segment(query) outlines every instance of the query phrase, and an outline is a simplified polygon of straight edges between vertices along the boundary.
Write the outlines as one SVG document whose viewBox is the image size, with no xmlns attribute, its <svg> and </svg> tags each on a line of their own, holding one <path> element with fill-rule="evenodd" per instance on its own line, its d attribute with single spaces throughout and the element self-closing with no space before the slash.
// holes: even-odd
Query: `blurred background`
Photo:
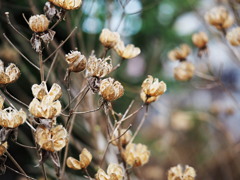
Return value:
<svg viewBox="0 0 240 180">
<path fill-rule="evenodd" d="M 126 44 L 131 43 L 141 48 L 141 54 L 136 58 L 124 61 L 119 69 L 111 75 L 125 86 L 125 95 L 112 104 L 116 112 L 124 113 L 131 101 L 135 99 L 132 112 L 142 104 L 139 94 L 142 82 L 149 74 L 166 82 L 168 91 L 156 102 L 150 105 L 149 114 L 142 129 L 137 137 L 136 141 L 147 145 L 151 151 L 150 162 L 141 168 L 136 168 L 135 173 L 144 180 L 152 180 L 167 179 L 167 171 L 170 167 L 180 164 L 187 164 L 195 168 L 197 172 L 197 179 L 211 180 L 215 179 L 222 180 L 235 180 L 240 179 L 240 148 L 239 144 L 240 136 L 240 112 L 240 90 L 240 63 L 239 48 L 231 47 L 220 32 L 206 24 L 203 17 L 206 11 L 218 5 L 223 5 L 231 12 L 230 4 L 235 0 L 187 0 L 183 1 L 175 0 L 132 0 L 123 8 L 118 0 L 84 0 L 81 8 L 67 13 L 65 20 L 54 29 L 57 33 L 54 40 L 49 46 L 49 51 L 43 56 L 47 57 L 69 34 L 74 27 L 78 27 L 76 32 L 59 51 L 58 61 L 54 66 L 54 70 L 49 79 L 49 84 L 56 82 L 65 86 L 63 80 L 67 65 L 64 59 L 64 55 L 77 47 L 84 55 L 89 56 L 94 49 L 98 56 L 103 52 L 103 48 L 98 39 L 102 29 L 106 27 L 114 31 L 118 31 Z M 32 33 L 22 16 L 23 12 L 28 20 L 31 15 L 42 13 L 46 0 L 0 0 L 0 58 L 6 63 L 15 62 L 21 71 L 21 77 L 17 82 L 8 86 L 8 91 L 28 105 L 32 99 L 31 86 L 35 83 L 40 83 L 39 75 L 19 54 L 6 40 L 1 34 L 5 33 L 8 37 L 23 54 L 37 64 L 38 55 L 32 50 L 30 43 L 17 34 L 7 23 L 4 13 L 9 11 L 12 24 L 30 40 Z M 197 71 L 219 77 L 221 84 L 205 80 L 196 76 L 188 82 L 179 82 L 174 79 L 173 70 L 177 63 L 169 60 L 167 56 L 169 51 L 182 43 L 188 43 L 193 49 L 188 59 L 194 64 Z M 38 162 L 34 160 L 35 152 L 10 143 L 9 151 L 29 174 L 35 177 L 40 177 L 40 171 L 35 167 Z M 78 155 L 78 147 L 85 147 L 94 148 L 94 142 L 91 140 L 92 136 L 88 130 L 88 123 L 84 121 L 78 121 L 73 131 L 74 142 L 78 142 L 77 147 L 72 146 L 71 154 Z M 205 31 L 209 37 L 208 49 L 210 54 L 201 58 L 197 57 L 197 50 L 192 44 L 191 38 L 192 34 L 199 31 Z M 34 139 L 29 134 L 27 125 L 19 127 L 19 142 L 31 145 Z M 72 87 L 72 93 L 76 94 L 80 86 L 82 75 L 76 74 L 71 78 L 76 86 Z M 125 126 L 133 122 L 133 131 L 136 127 L 144 112 L 140 111 L 137 115 L 131 118 Z M 0 179 L 18 179 L 14 173 L 8 171 Z M 97 112 L 93 115 L 79 116 L 79 119 L 96 119 L 101 112 Z M 118 64 L 121 60 L 116 53 L 111 51 L 114 65 Z M 80 180 L 81 173 L 68 170 L 73 178 L 77 176 Z M 63 105 L 68 100 L 66 95 L 61 98 Z M 49 174 L 52 170 L 51 163 L 47 163 Z M 93 167 L 90 173 L 95 173 Z M 91 109 L 96 106 L 88 105 Z M 90 109 L 84 105 L 83 109 Z M 12 162 L 7 162 L 10 167 Z M 66 94 L 66 86 L 63 91 Z M 45 63 L 50 66 L 50 62 Z"/>
</svg>

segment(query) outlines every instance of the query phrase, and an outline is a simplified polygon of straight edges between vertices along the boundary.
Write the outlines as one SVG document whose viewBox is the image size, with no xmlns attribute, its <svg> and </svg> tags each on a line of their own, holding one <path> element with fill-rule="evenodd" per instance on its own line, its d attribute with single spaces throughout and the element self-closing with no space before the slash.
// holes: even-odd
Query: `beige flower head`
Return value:
<svg viewBox="0 0 240 180">
<path fill-rule="evenodd" d="M 124 89 L 123 87 L 119 81 L 116 81 L 112 78 L 108 78 L 103 80 L 102 80 L 100 84 L 100 87 L 99 92 L 102 97 L 107 101 L 113 101 L 121 97 L 121 95 L 122 97 L 124 93 Z"/>
<path fill-rule="evenodd" d="M 204 32 L 201 32 L 193 34 L 192 39 L 193 44 L 199 48 L 199 49 L 203 49 L 206 48 L 208 41 L 208 37 L 206 33 Z"/>
<path fill-rule="evenodd" d="M 82 2 L 82 0 L 47 0 L 57 6 L 67 10 L 72 10 L 77 9 L 81 6 Z"/>
<path fill-rule="evenodd" d="M 85 56 L 80 53 L 82 52 L 76 51 L 71 51 L 71 52 L 65 55 L 65 58 L 67 62 L 69 65 L 69 70 L 72 72 L 78 72 L 83 71 L 86 67 L 86 65 L 87 61 Z"/>
<path fill-rule="evenodd" d="M 133 167 L 135 167 L 142 166 L 148 162 L 150 154 L 150 152 L 147 147 L 146 145 L 140 144 L 136 144 L 132 143 L 127 145 L 125 150 L 123 154 L 125 162 L 129 165 Z"/>
<path fill-rule="evenodd" d="M 15 109 L 11 108 L 13 107 L 9 107 L 7 108 L 6 108 L 2 110 L 0 110 L 0 126 L 7 128 L 16 128 L 25 122 L 27 117 L 26 113 L 21 109 L 19 111 Z"/>
<path fill-rule="evenodd" d="M 176 80 L 182 81 L 186 81 L 190 80 L 193 76 L 194 74 L 195 68 L 193 64 L 189 62 L 181 62 L 179 66 L 174 69 L 174 76 Z"/>
<path fill-rule="evenodd" d="M 237 28 L 234 28 L 230 31 L 228 32 L 226 37 L 229 42 L 232 46 L 239 46 L 240 44 L 240 27 L 235 27 Z"/>
<path fill-rule="evenodd" d="M 54 83 L 51 88 L 49 92 L 48 92 L 47 88 L 46 83 L 44 80 L 40 85 L 34 84 L 32 87 L 32 92 L 34 96 L 34 98 L 30 104 L 29 106 L 29 110 L 31 113 L 33 115 L 38 118 L 42 118 L 51 119 L 56 116 L 58 116 L 61 112 L 61 104 L 59 100 L 56 99 L 59 99 L 61 97 L 62 93 L 61 88 L 58 84 Z"/>
<path fill-rule="evenodd" d="M 96 180 L 122 180 L 124 175 L 124 173 L 122 167 L 117 164 L 110 164 L 107 169 L 107 173 L 106 175 L 105 171 L 100 168 L 97 172 L 97 174 L 95 176 Z"/>
<path fill-rule="evenodd" d="M 103 29 L 100 35 L 99 39 L 102 44 L 107 48 L 113 48 L 117 43 L 120 39 L 120 37 L 119 33 L 110 31 L 109 29 Z"/>
<path fill-rule="evenodd" d="M 170 168 L 170 170 L 168 172 L 168 180 L 194 180 L 196 176 L 196 172 L 195 172 L 194 168 L 191 167 L 187 165 L 186 164 L 185 169 L 184 171 L 181 165 L 177 165 L 177 166 Z"/>
<path fill-rule="evenodd" d="M 190 53 L 191 52 L 191 48 L 186 44 L 183 44 L 178 47 L 172 50 L 168 53 L 168 57 L 170 60 L 174 60 L 185 61 L 187 57 Z"/>
<path fill-rule="evenodd" d="M 126 129 L 122 129 L 121 128 L 120 133 L 119 135 L 117 130 L 115 134 L 114 134 L 112 144 L 116 146 L 118 145 L 119 139 L 120 141 L 120 142 L 122 146 L 127 145 L 130 141 L 132 137 L 132 132 L 129 130 L 126 131 Z M 120 134 L 120 136 L 122 137 L 118 138 Z M 117 137 L 118 139 L 116 139 Z"/>
<path fill-rule="evenodd" d="M 119 54 L 118 55 L 125 59 L 130 59 L 134 58 L 140 54 L 141 52 L 140 48 L 136 47 L 132 44 L 130 44 L 125 47 L 124 42 L 120 40 L 119 40 L 117 44 L 114 47 L 115 51 Z"/>
<path fill-rule="evenodd" d="M 211 25 L 220 30 L 226 29 L 233 25 L 234 21 L 233 17 L 231 16 L 225 7 L 221 6 L 217 7 L 215 7 L 206 13 L 204 17 L 206 22 Z"/>
<path fill-rule="evenodd" d="M 143 82 L 141 88 L 142 86 L 142 91 L 140 95 L 141 95 L 142 100 L 146 103 L 150 103 L 156 101 L 160 95 L 161 96 L 167 90 L 167 86 L 166 85 L 163 81 L 159 82 L 160 81 L 156 78 L 153 78 L 150 74 Z"/>
<path fill-rule="evenodd" d="M 45 15 L 41 14 L 42 15 L 35 15 L 30 17 L 29 22 L 29 26 L 31 29 L 33 31 L 37 33 L 46 31 L 48 29 L 50 21 L 49 21 Z"/>
<path fill-rule="evenodd" d="M 4 85 L 15 82 L 19 77 L 20 75 L 20 71 L 19 69 L 15 64 L 11 63 L 5 68 L 4 69 L 4 64 L 2 60 L 0 60 L 0 84 L 4 84 Z"/>
<path fill-rule="evenodd" d="M 8 147 L 8 145 L 7 141 L 3 143 L 0 142 L 0 156 L 2 156 L 6 151 Z"/>
<path fill-rule="evenodd" d="M 98 58 L 97 59 L 95 55 L 91 55 L 88 60 L 86 69 L 87 71 L 88 76 L 102 78 L 111 72 L 112 68 L 113 68 L 112 63 L 112 61 L 110 57 L 105 58 L 105 59 Z"/>
<path fill-rule="evenodd" d="M 92 154 L 85 148 L 84 148 L 79 156 L 80 161 L 79 159 L 79 161 L 76 159 L 72 157 L 68 157 L 67 162 L 67 166 L 72 169 L 77 170 L 84 169 L 82 168 L 87 168 L 88 166 L 91 162 L 92 158 Z"/>
<path fill-rule="evenodd" d="M 50 129 L 49 129 L 43 126 L 39 126 L 36 130 L 36 132 L 35 137 L 36 141 L 41 148 L 52 152 L 59 151 L 63 148 L 64 148 L 68 140 L 68 135 L 66 130 L 62 125 L 58 125 L 54 127 Z"/>
</svg>

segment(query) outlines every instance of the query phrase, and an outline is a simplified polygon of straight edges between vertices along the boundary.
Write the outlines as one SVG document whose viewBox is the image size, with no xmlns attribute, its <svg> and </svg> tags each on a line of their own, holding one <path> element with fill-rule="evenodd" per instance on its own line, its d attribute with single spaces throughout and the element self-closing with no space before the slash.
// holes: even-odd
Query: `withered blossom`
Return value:
<svg viewBox="0 0 240 180">
<path fill-rule="evenodd" d="M 102 44 L 107 48 L 112 48 L 117 44 L 120 39 L 120 37 L 119 33 L 110 31 L 109 29 L 103 29 L 100 35 L 99 39 Z"/>
<path fill-rule="evenodd" d="M 69 64 L 69 68 L 68 69 L 72 72 L 78 72 L 83 71 L 86 67 L 86 65 L 87 61 L 85 56 L 80 53 L 82 52 L 76 51 L 72 51 L 64 56 L 66 57 L 65 58 L 68 64 Z"/>
<path fill-rule="evenodd" d="M 203 49 L 206 48 L 208 41 L 208 37 L 206 33 L 204 32 L 201 32 L 193 34 L 192 39 L 193 44 L 199 48 L 199 49 Z"/>
<path fill-rule="evenodd" d="M 57 6 L 62 8 L 66 10 L 71 10 L 78 9 L 81 5 L 82 4 L 82 0 L 47 0 Z"/>
<path fill-rule="evenodd" d="M 136 47 L 132 44 L 127 44 L 129 45 L 125 46 L 123 41 L 119 40 L 117 44 L 114 47 L 115 51 L 119 54 L 118 55 L 125 59 L 130 59 L 134 58 L 140 54 L 141 52 L 140 48 Z"/>
<path fill-rule="evenodd" d="M 194 168 L 191 167 L 187 165 L 186 165 L 184 170 L 181 165 L 177 165 L 177 166 L 170 168 L 170 170 L 168 172 L 168 180 L 177 180 L 175 179 L 182 180 L 194 180 L 196 176 L 196 172 L 195 172 Z"/>
<path fill-rule="evenodd" d="M 117 164 L 109 164 L 108 169 L 107 167 L 107 172 L 106 174 L 104 170 L 100 168 L 99 170 L 98 168 L 97 174 L 95 176 L 96 180 L 122 180 L 124 175 L 124 173 L 122 167 Z"/>
<path fill-rule="evenodd" d="M 235 27 L 237 28 L 234 28 L 230 31 L 227 33 L 226 37 L 229 42 L 232 46 L 239 46 L 240 44 L 240 27 Z"/>
<path fill-rule="evenodd" d="M 190 53 L 191 52 L 191 48 L 186 44 L 181 44 L 180 46 L 172 50 L 168 53 L 168 57 L 170 60 L 174 60 L 185 61 L 187 57 Z"/>
<path fill-rule="evenodd" d="M 7 84 L 15 82 L 19 77 L 20 76 L 20 72 L 19 68 L 15 65 L 16 64 L 10 63 L 5 69 L 4 64 L 2 60 L 0 60 L 0 84 L 6 85 Z"/>
<path fill-rule="evenodd" d="M 8 145 L 7 141 L 3 143 L 1 141 L 0 144 L 0 156 L 2 156 L 6 151 L 8 147 Z"/>
<path fill-rule="evenodd" d="M 29 22 L 29 26 L 31 29 L 33 31 L 37 33 L 43 32 L 47 30 L 48 30 L 48 29 L 50 22 L 46 16 L 42 14 L 40 15 L 35 15 L 30 17 Z"/>
<path fill-rule="evenodd" d="M 193 76 L 195 71 L 195 68 L 193 64 L 189 62 L 181 62 L 174 70 L 174 76 L 176 80 L 182 81 L 186 81 L 190 80 Z"/>
</svg>

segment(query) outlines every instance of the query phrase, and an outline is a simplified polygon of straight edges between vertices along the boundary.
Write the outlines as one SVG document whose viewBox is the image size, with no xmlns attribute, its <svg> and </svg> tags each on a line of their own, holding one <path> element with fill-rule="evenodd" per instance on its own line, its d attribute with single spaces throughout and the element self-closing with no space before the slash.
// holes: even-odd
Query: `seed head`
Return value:
<svg viewBox="0 0 240 180">
<path fill-rule="evenodd" d="M 132 143 L 127 145 L 125 150 L 123 154 L 125 162 L 129 165 L 133 167 L 135 167 L 142 166 L 148 162 L 150 154 L 150 150 L 149 152 L 148 149 L 146 145 L 140 144 L 136 144 Z"/>
<path fill-rule="evenodd" d="M 120 37 L 119 33 L 115 32 L 112 32 L 108 29 L 103 29 L 100 35 L 99 39 L 102 44 L 107 48 L 112 48 L 116 45 L 119 40 L 120 42 Z"/>
<path fill-rule="evenodd" d="M 174 60 L 185 61 L 187 57 L 190 53 L 191 51 L 190 47 L 186 44 L 183 44 L 178 47 L 172 50 L 168 53 L 168 57 L 170 60 Z"/>
<path fill-rule="evenodd" d="M 206 33 L 204 32 L 201 32 L 193 34 L 192 38 L 193 44 L 199 48 L 199 49 L 203 49 L 206 48 L 208 41 L 208 37 Z"/>
<path fill-rule="evenodd" d="M 69 65 L 69 70 L 72 72 L 78 72 L 83 71 L 86 67 L 86 63 L 87 61 L 85 56 L 80 53 L 82 52 L 76 51 L 72 51 L 64 56 L 66 60 Z"/>
<path fill-rule="evenodd" d="M 36 132 L 35 137 L 36 141 L 41 148 L 51 152 L 60 151 L 66 144 L 68 140 L 68 135 L 66 130 L 62 125 L 58 125 L 54 127 L 50 129 L 49 129 L 43 126 L 39 126 L 36 130 Z"/>
<path fill-rule="evenodd" d="M 238 28 L 235 28 L 228 32 L 226 37 L 230 44 L 234 46 L 239 46 L 240 44 L 240 27 L 236 27 Z"/>
<path fill-rule="evenodd" d="M 116 81 L 112 78 L 109 78 L 102 80 L 100 84 L 100 88 L 99 91 L 101 95 L 105 100 L 109 101 L 113 101 L 121 97 L 124 93 L 124 89 L 120 82 L 118 81 Z"/>
<path fill-rule="evenodd" d="M 46 16 L 42 14 L 40 15 L 35 15 L 30 17 L 29 22 L 29 26 L 31 29 L 33 31 L 37 33 L 43 32 L 47 30 L 49 26 L 49 22 L 50 23 Z"/>
<path fill-rule="evenodd" d="M 193 64 L 189 62 L 181 62 L 179 66 L 174 69 L 174 76 L 176 80 L 183 81 L 187 81 L 191 79 L 193 77 L 195 68 Z"/>
<path fill-rule="evenodd" d="M 122 180 L 124 175 L 124 173 L 122 167 L 117 164 L 110 164 L 107 169 L 107 175 L 104 170 L 100 168 L 97 172 L 97 174 L 95 176 L 96 180 Z"/>
<path fill-rule="evenodd" d="M 20 71 L 19 69 L 15 64 L 11 63 L 5 68 L 4 69 L 4 64 L 2 60 L 0 60 L 0 84 L 4 84 L 4 85 L 15 82 L 19 77 L 20 75 Z"/>
<path fill-rule="evenodd" d="M 67 10 L 72 10 L 77 9 L 81 6 L 82 2 L 82 0 L 47 0 L 57 6 Z"/>
<path fill-rule="evenodd" d="M 72 169 L 77 170 L 79 170 L 83 168 L 87 168 L 88 166 L 91 162 L 92 158 L 92 154 L 85 148 L 84 148 L 79 156 L 80 161 L 79 159 L 79 161 L 76 159 L 72 157 L 68 157 L 67 162 L 67 166 Z"/>
<path fill-rule="evenodd" d="M 177 166 L 170 168 L 170 170 L 168 172 L 168 180 L 194 180 L 196 176 L 196 172 L 195 172 L 194 168 L 191 167 L 187 165 L 186 164 L 185 169 L 184 171 L 181 165 L 177 165 Z"/>
<path fill-rule="evenodd" d="M 206 22 L 211 25 L 220 30 L 226 29 L 233 25 L 234 21 L 233 17 L 232 17 L 226 9 L 225 7 L 221 6 L 217 7 L 215 7 L 206 13 L 204 17 Z"/>
<path fill-rule="evenodd" d="M 125 47 L 124 43 L 122 42 L 124 41 L 119 40 L 117 44 L 114 47 L 115 51 L 119 54 L 118 55 L 125 59 L 131 59 L 139 55 L 141 52 L 140 48 L 136 47 L 132 44 L 130 44 Z"/>
</svg>

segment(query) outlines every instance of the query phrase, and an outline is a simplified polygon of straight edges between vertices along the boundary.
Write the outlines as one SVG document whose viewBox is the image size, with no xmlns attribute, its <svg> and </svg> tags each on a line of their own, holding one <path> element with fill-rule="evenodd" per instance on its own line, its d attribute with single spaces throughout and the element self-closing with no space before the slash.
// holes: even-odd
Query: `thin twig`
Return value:
<svg viewBox="0 0 240 180">
<path fill-rule="evenodd" d="M 21 101 L 15 97 L 9 92 L 8 91 L 6 87 L 5 86 L 4 91 L 5 93 L 13 99 L 27 108 L 28 108 L 28 105 Z"/>
<path fill-rule="evenodd" d="M 54 65 L 56 61 L 58 56 L 58 52 L 57 52 L 52 62 L 50 67 L 46 78 L 46 82 L 47 82 L 49 78 L 52 71 Z"/>
<path fill-rule="evenodd" d="M 22 147 L 32 149 L 36 149 L 36 147 L 28 146 L 20 143 L 16 141 L 13 141 L 14 143 Z"/>
<path fill-rule="evenodd" d="M 102 108 L 102 104 L 101 106 L 93 110 L 86 111 L 80 112 L 73 112 L 73 114 L 84 114 L 98 111 L 99 110 Z"/>
<path fill-rule="evenodd" d="M 33 178 L 22 173 L 6 165 L 7 168 L 12 171 L 27 178 L 29 179 L 36 180 L 38 179 Z"/>
</svg>

